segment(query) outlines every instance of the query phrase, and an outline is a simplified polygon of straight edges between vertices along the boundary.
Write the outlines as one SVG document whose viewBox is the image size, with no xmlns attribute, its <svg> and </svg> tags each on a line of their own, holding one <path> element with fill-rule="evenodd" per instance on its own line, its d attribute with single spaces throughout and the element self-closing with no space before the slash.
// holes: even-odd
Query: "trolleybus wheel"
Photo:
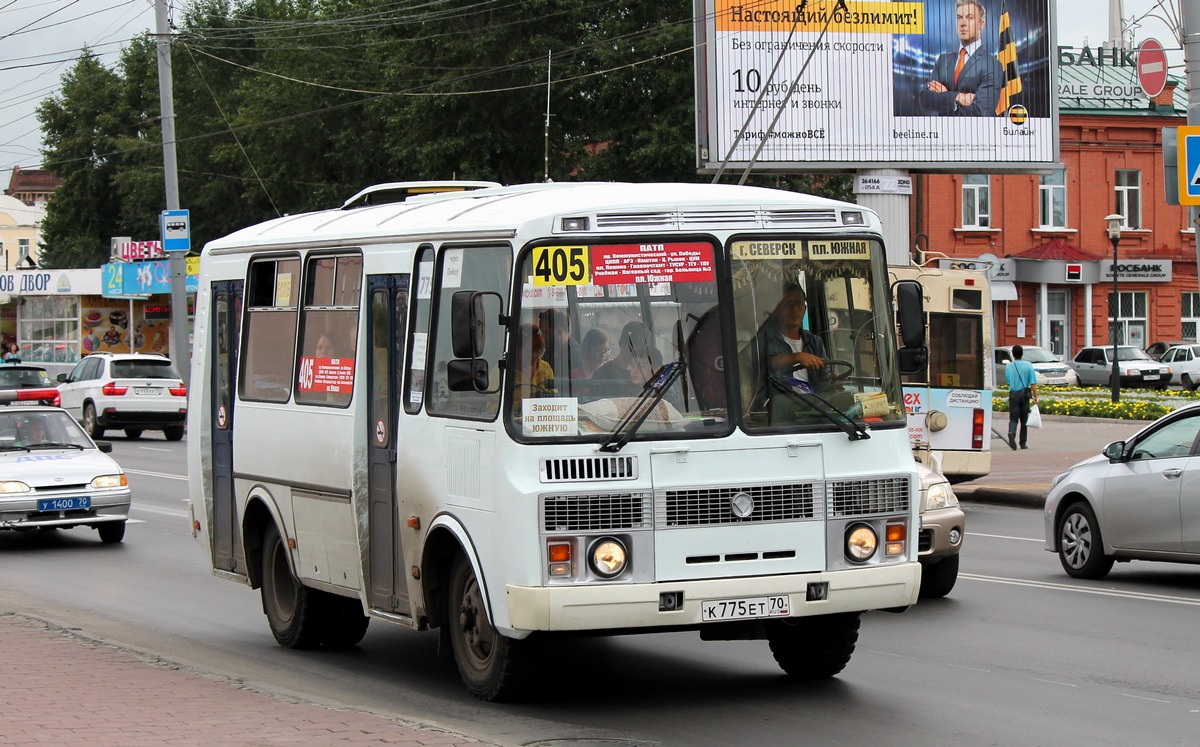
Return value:
<svg viewBox="0 0 1200 747">
<path fill-rule="evenodd" d="M 802 618 L 785 622 L 779 622 L 769 627 L 767 635 L 771 651 L 776 661 L 785 672 L 794 678 L 806 680 L 828 679 L 840 673 L 849 661 L 855 649 L 860 625 L 860 613 L 855 612 Z"/>
<path fill-rule="evenodd" d="M 526 657 L 528 643 L 503 636 L 490 623 L 484 601 L 484 593 L 469 560 L 460 554 L 452 569 L 447 623 L 450 629 L 451 646 L 458 670 L 469 691 L 477 698 L 490 701 L 505 700 L 517 695 L 523 688 L 523 670 L 527 668 Z"/>
<path fill-rule="evenodd" d="M 318 592 L 306 588 L 295 578 L 291 570 L 285 545 L 277 528 L 272 524 L 267 530 L 264 537 L 262 553 L 262 576 L 261 591 L 264 609 L 273 635 L 279 644 L 289 648 L 302 649 L 314 648 L 321 643 L 322 625 L 321 605 Z"/>
</svg>

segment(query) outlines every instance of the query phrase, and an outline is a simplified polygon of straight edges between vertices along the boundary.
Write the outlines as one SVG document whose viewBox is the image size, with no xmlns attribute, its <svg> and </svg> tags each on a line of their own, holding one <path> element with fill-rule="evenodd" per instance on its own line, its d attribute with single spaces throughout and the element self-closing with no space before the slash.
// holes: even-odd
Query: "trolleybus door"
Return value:
<svg viewBox="0 0 1200 747">
<path fill-rule="evenodd" d="M 216 569 L 244 573 L 247 569 L 239 567 L 236 515 L 233 479 L 233 423 L 238 351 L 243 292 L 243 280 L 213 282 L 212 286 L 211 339 L 209 349 L 213 354 L 211 390 L 214 394 L 211 400 L 211 440 L 212 444 L 211 479 L 213 493 L 212 542 L 213 565 Z"/>
<path fill-rule="evenodd" d="M 396 467 L 398 444 L 397 426 L 403 367 L 402 355 L 407 323 L 409 275 L 368 276 L 369 307 L 368 324 L 369 356 L 367 378 L 370 414 L 368 421 L 369 557 L 369 603 L 372 608 L 405 614 L 410 611 L 406 581 L 403 575 L 404 562 L 396 487 Z"/>
</svg>

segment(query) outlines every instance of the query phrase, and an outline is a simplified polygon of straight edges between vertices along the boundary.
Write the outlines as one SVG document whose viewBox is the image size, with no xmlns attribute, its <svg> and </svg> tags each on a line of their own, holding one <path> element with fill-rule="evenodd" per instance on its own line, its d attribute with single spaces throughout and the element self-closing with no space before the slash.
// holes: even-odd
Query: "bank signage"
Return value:
<svg viewBox="0 0 1200 747">
<path fill-rule="evenodd" d="M 1172 260 L 1148 259 L 1131 259 L 1117 261 L 1118 272 L 1117 281 L 1160 282 L 1172 282 Z M 1102 260 L 1100 264 L 1101 281 L 1111 281 L 1113 277 L 1112 267 L 1114 263 L 1110 260 Z"/>
</svg>

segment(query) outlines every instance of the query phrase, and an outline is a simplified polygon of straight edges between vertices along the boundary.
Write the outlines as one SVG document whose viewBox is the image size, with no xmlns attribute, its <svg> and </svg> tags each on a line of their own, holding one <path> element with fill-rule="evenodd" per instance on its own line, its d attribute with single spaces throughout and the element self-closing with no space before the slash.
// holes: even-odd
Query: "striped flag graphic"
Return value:
<svg viewBox="0 0 1200 747">
<path fill-rule="evenodd" d="M 995 114 L 1000 115 L 1004 114 L 1013 102 L 1013 97 L 1022 92 L 1022 86 L 1017 59 L 1017 48 L 1012 33 L 1009 13 L 1006 0 L 1002 0 L 999 27 L 999 51 L 997 56 L 1003 67 L 1004 79 L 996 109 Z"/>
</svg>

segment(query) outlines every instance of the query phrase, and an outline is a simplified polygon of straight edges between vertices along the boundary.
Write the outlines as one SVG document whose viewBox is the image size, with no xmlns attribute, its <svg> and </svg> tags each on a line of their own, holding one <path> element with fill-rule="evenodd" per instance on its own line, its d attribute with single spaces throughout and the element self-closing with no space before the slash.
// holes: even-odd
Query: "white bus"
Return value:
<svg viewBox="0 0 1200 747">
<path fill-rule="evenodd" d="M 907 608 L 918 595 L 916 467 L 909 448 L 899 368 L 924 345 L 918 285 L 899 289 L 901 330 L 908 347 L 899 349 L 878 216 L 858 206 L 781 191 L 723 185 L 635 184 L 541 184 L 418 197 L 399 203 L 290 216 L 242 230 L 204 247 L 197 301 L 188 446 L 192 527 L 216 574 L 260 589 L 271 632 L 281 645 L 298 648 L 354 646 L 372 618 L 420 629 L 443 628 L 467 688 L 481 699 L 504 699 L 529 681 L 532 648 L 548 634 L 698 630 L 702 639 L 766 639 L 782 669 L 798 678 L 837 675 L 852 655 L 863 610 Z M 807 296 L 805 349 L 826 353 L 824 369 L 792 371 L 793 348 L 774 361 L 778 313 L 801 289 Z"/>
<path fill-rule="evenodd" d="M 989 474 L 991 459 L 990 443 L 992 416 L 992 341 L 991 304 L 988 280 L 984 271 L 911 266 L 891 266 L 892 278 L 915 280 L 923 287 L 929 352 L 927 364 L 918 372 L 902 376 L 910 437 L 915 455 L 923 464 L 943 473 L 952 484 L 978 478 Z"/>
</svg>

